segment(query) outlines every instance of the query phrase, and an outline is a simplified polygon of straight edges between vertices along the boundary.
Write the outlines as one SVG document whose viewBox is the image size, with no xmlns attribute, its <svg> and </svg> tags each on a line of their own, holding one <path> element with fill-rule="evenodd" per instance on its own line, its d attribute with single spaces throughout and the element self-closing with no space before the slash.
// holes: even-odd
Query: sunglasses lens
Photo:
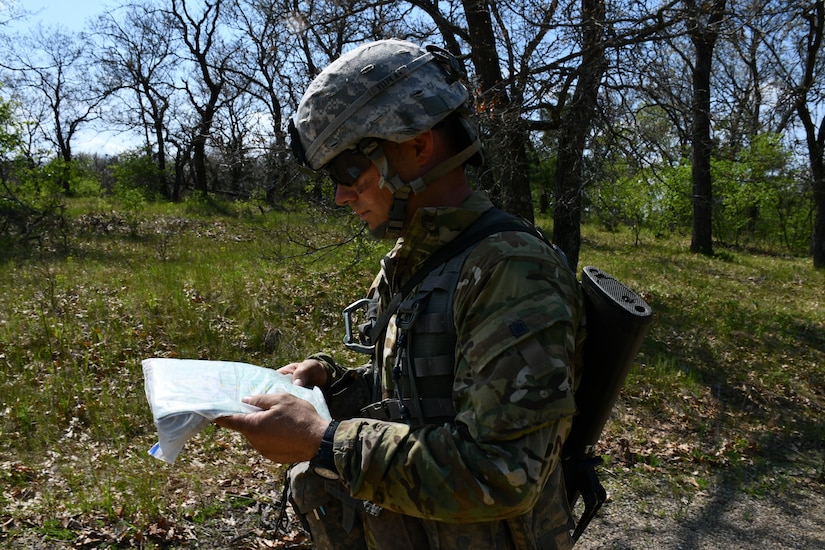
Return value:
<svg viewBox="0 0 825 550">
<path fill-rule="evenodd" d="M 308 162 L 306 158 L 305 151 L 301 143 L 300 138 L 294 119 L 290 119 L 288 126 L 288 131 L 290 138 L 290 143 L 293 154 L 300 166 L 308 168 Z"/>
<path fill-rule="evenodd" d="M 348 150 L 343 152 L 333 159 L 325 168 L 333 181 L 337 184 L 347 186 L 352 186 L 360 175 L 370 167 L 371 161 L 362 152 L 355 150 Z"/>
</svg>

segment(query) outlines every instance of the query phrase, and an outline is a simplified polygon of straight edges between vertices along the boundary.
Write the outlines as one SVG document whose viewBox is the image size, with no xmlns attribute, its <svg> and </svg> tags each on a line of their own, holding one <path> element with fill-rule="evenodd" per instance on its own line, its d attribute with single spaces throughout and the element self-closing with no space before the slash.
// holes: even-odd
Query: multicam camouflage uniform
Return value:
<svg viewBox="0 0 825 550">
<path fill-rule="evenodd" d="M 576 278 L 542 240 L 523 232 L 506 232 L 484 238 L 466 257 L 455 292 L 452 315 L 457 329 L 452 397 L 456 412 L 455 421 L 414 427 L 404 423 L 361 418 L 342 421 L 334 437 L 335 462 L 342 479 L 331 483 L 308 471 L 305 463 L 291 470 L 291 487 L 299 510 L 306 516 L 317 548 L 404 548 L 479 549 L 568 548 L 573 545 L 568 532 L 573 523 L 565 498 L 559 456 L 575 410 L 573 391 L 577 381 L 584 309 Z M 482 193 L 475 193 L 458 208 L 426 208 L 415 213 L 406 235 L 386 258 L 373 289 L 384 304 L 432 253 L 460 233 L 492 205 Z M 383 345 L 376 349 L 382 398 L 394 396 L 392 367 L 395 363 L 397 326 L 391 320 Z M 320 355 L 336 380 L 345 372 L 326 355 Z"/>
</svg>

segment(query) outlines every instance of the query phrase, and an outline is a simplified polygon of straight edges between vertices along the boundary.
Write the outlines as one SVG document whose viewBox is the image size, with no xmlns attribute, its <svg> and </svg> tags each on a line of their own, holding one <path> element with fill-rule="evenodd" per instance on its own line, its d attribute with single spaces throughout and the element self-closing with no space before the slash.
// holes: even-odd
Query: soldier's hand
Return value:
<svg viewBox="0 0 825 550">
<path fill-rule="evenodd" d="M 329 422 L 319 415 L 312 404 L 305 400 L 284 392 L 259 395 L 244 398 L 244 402 L 263 409 L 262 411 L 221 417 L 215 420 L 217 425 L 242 433 L 259 453 L 273 461 L 281 463 L 292 463 L 312 459 L 320 446 L 321 440 Z"/>
<path fill-rule="evenodd" d="M 282 367 L 276 371 L 282 374 L 291 375 L 293 384 L 304 387 L 311 388 L 315 386 L 324 387 L 328 380 L 328 375 L 327 370 L 321 362 L 316 359 L 307 359 L 301 362 L 288 364 Z"/>
</svg>

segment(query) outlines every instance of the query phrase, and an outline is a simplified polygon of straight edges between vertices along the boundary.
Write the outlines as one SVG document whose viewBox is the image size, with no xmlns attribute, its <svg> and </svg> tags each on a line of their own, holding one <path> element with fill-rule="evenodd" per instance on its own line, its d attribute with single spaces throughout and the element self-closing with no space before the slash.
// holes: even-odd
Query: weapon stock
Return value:
<svg viewBox="0 0 825 550">
<path fill-rule="evenodd" d="M 592 266 L 585 266 L 582 273 L 582 283 L 587 319 L 587 338 L 584 345 L 584 373 L 576 395 L 578 413 L 573 420 L 573 425 L 562 452 L 564 475 L 568 501 L 572 509 L 580 495 L 586 507 L 577 521 L 573 537 L 577 540 L 606 499 L 606 492 L 599 481 L 594 468 L 603 461 L 594 453 L 596 445 L 652 320 L 652 309 L 642 298 L 613 277 Z"/>
</svg>

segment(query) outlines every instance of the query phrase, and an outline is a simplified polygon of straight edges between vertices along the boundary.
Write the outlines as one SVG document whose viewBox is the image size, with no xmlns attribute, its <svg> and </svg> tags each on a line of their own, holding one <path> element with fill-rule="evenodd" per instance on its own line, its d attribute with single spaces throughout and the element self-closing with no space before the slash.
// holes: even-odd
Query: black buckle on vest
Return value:
<svg viewBox="0 0 825 550">
<path fill-rule="evenodd" d="M 419 313 L 421 305 L 419 300 L 410 300 L 401 303 L 398 309 L 395 324 L 401 330 L 409 330 L 414 325 Z"/>
</svg>

